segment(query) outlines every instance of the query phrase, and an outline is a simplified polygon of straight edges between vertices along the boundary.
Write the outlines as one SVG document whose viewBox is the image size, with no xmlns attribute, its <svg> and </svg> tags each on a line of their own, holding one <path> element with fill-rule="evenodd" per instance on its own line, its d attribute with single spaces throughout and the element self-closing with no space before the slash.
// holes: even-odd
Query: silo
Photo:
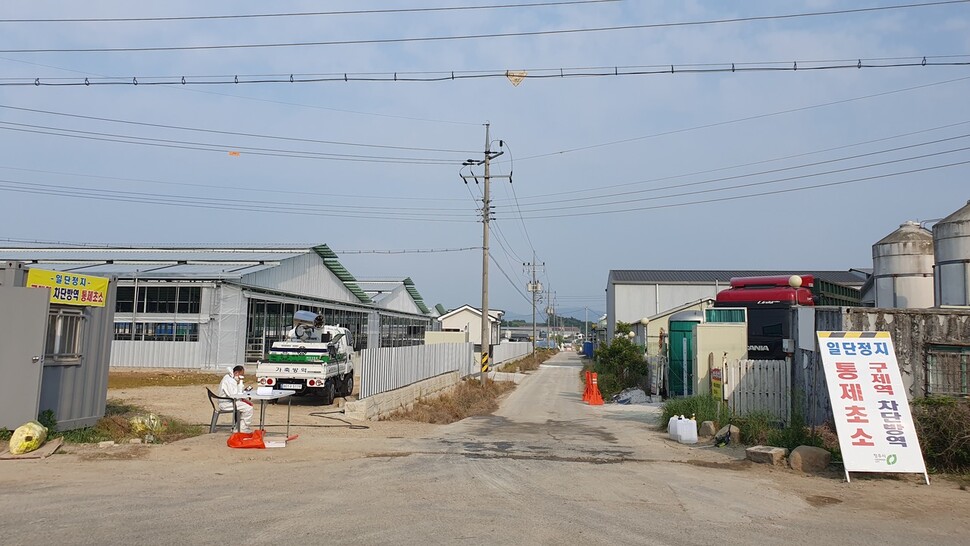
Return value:
<svg viewBox="0 0 970 546">
<path fill-rule="evenodd" d="M 910 221 L 903 224 L 896 230 L 882 239 L 872 246 L 873 270 L 875 293 L 875 306 L 883 308 L 928 308 L 934 306 L 934 246 L 932 233 L 915 222 Z"/>
<path fill-rule="evenodd" d="M 933 226 L 933 236 L 936 261 L 935 278 L 936 300 L 937 305 L 970 306 L 970 201 L 965 205 Z"/>
</svg>

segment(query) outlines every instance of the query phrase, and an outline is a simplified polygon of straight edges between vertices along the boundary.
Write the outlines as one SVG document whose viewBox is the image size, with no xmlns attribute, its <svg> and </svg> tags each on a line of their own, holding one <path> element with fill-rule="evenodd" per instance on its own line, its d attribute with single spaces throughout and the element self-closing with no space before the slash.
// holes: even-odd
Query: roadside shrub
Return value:
<svg viewBox="0 0 970 546">
<path fill-rule="evenodd" d="M 670 417 L 682 415 L 686 417 L 694 415 L 697 422 L 712 421 L 718 429 L 730 422 L 730 412 L 726 404 L 720 403 L 711 396 L 700 396 L 684 397 L 686 398 L 672 398 L 665 401 L 661 407 L 660 426 L 666 430 Z"/>
<path fill-rule="evenodd" d="M 912 400 L 912 409 L 914 422 L 926 463 L 935 471 L 960 472 L 970 470 L 970 401 L 941 396 L 931 396 L 924 399 Z"/>
<path fill-rule="evenodd" d="M 9 441 L 9 440 L 12 436 L 13 432 L 4 427 L 0 428 L 0 441 Z"/>
<path fill-rule="evenodd" d="M 634 344 L 627 337 L 617 337 L 596 349 L 592 371 L 598 374 L 597 381 L 599 389 L 604 399 L 608 399 L 614 395 L 627 388 L 639 386 L 642 379 L 647 373 L 647 364 L 644 360 L 642 348 Z"/>
<path fill-rule="evenodd" d="M 734 423 L 739 429 L 742 443 L 749 445 L 767 445 L 769 442 L 769 435 L 773 430 L 780 428 L 780 423 L 769 412 L 751 412 L 747 416 L 740 418 L 736 418 Z"/>
</svg>

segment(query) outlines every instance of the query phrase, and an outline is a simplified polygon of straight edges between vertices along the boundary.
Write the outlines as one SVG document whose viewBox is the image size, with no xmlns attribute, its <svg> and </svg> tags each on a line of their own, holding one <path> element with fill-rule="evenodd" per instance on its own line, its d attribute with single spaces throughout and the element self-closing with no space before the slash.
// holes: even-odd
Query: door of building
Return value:
<svg viewBox="0 0 970 546">
<path fill-rule="evenodd" d="M 43 371 L 49 308 L 49 291 L 43 289 L 0 286 L 0 426 L 12 430 L 29 421 L 37 419 L 39 410 L 41 382 Z"/>
</svg>

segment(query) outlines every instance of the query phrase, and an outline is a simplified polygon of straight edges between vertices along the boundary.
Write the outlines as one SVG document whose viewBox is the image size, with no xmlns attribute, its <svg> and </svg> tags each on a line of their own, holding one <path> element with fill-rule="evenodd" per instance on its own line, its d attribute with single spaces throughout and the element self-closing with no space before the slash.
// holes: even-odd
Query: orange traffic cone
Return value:
<svg viewBox="0 0 970 546">
<path fill-rule="evenodd" d="M 602 405 L 604 402 L 602 398 L 601 394 L 598 388 L 597 375 L 596 373 L 592 373 L 591 388 L 591 394 L 588 403 L 591 405 Z"/>
<path fill-rule="evenodd" d="M 587 370 L 585 373 L 585 381 L 584 390 L 582 398 L 583 402 L 588 402 L 591 392 L 591 372 Z"/>
</svg>

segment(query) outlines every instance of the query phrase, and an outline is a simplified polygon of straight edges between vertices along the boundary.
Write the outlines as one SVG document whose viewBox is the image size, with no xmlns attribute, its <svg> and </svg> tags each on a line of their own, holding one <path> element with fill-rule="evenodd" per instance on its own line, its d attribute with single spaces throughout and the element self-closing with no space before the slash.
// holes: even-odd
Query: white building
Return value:
<svg viewBox="0 0 970 546">
<path fill-rule="evenodd" d="M 861 288 L 866 281 L 866 273 L 857 270 L 839 271 L 816 271 L 794 270 L 773 271 L 753 270 L 611 270 L 608 277 L 606 330 L 608 340 L 613 337 L 617 322 L 638 323 L 641 319 L 663 314 L 667 311 L 694 302 L 716 298 L 717 293 L 730 287 L 730 279 L 734 277 L 769 276 L 787 276 L 795 274 L 814 274 L 817 280 L 855 289 Z"/>
<path fill-rule="evenodd" d="M 308 310 L 323 314 L 327 323 L 350 328 L 355 348 L 411 344 L 414 339 L 420 340 L 433 319 L 411 282 L 400 281 L 403 290 L 389 300 L 375 303 L 325 244 L 309 248 L 0 248 L 0 260 L 17 260 L 41 265 L 42 268 L 118 278 L 111 365 L 126 367 L 217 368 L 262 358 L 273 341 L 283 339 L 296 310 Z"/>
<path fill-rule="evenodd" d="M 466 304 L 440 316 L 437 319 L 441 326 L 441 330 L 447 332 L 467 332 L 469 341 L 477 345 L 481 345 L 482 315 L 482 310 Z M 501 318 L 505 311 L 490 309 L 488 314 L 490 323 L 490 344 L 498 344 L 501 340 Z"/>
</svg>

